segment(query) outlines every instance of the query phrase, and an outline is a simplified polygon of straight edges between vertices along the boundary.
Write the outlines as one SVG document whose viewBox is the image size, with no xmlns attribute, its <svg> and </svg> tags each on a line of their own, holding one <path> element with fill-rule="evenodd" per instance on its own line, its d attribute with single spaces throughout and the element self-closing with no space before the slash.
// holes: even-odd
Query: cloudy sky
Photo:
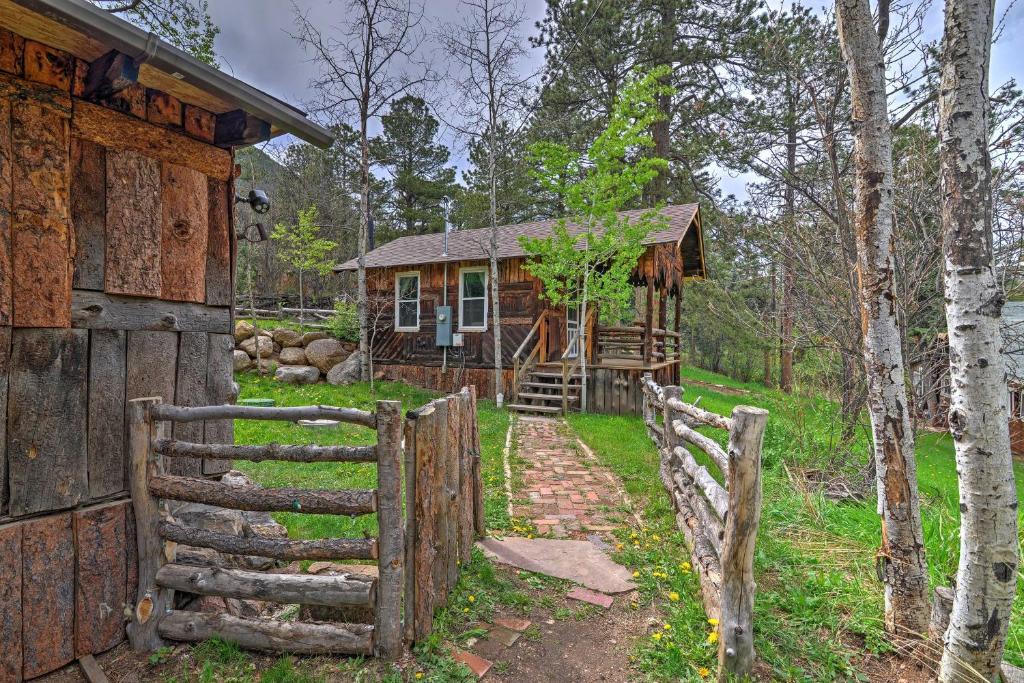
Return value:
<svg viewBox="0 0 1024 683">
<path fill-rule="evenodd" d="M 292 2 L 285 0 L 209 0 L 211 16 L 221 30 L 215 45 L 223 70 L 299 107 L 311 98 L 309 83 L 318 69 L 289 34 L 294 31 Z M 1013 0 L 997 0 L 996 18 L 1005 20 L 1005 28 L 993 51 L 992 83 L 997 86 L 1012 76 L 1024 81 L 1024 3 Z M 332 26 L 345 26 L 348 2 L 344 0 L 296 0 L 299 7 L 328 34 Z M 529 53 L 521 68 L 523 74 L 535 73 L 542 64 L 543 51 L 530 48 L 525 38 L 536 33 L 534 23 L 543 17 L 545 0 L 523 0 L 526 19 L 523 25 L 524 43 Z M 458 21 L 459 0 L 427 0 L 423 27 L 429 34 L 446 23 Z M 926 26 L 926 39 L 937 39 L 942 30 L 942 1 L 934 0 Z M 453 162 L 460 168 L 464 166 L 465 152 L 450 134 L 444 139 L 453 149 Z M 723 177 L 723 190 L 742 195 L 745 178 Z M 441 88 L 429 97 L 442 109 L 445 105 L 445 92 Z M 440 50 L 433 52 L 437 71 L 448 69 Z M 286 137 L 274 144 L 289 144 Z"/>
</svg>

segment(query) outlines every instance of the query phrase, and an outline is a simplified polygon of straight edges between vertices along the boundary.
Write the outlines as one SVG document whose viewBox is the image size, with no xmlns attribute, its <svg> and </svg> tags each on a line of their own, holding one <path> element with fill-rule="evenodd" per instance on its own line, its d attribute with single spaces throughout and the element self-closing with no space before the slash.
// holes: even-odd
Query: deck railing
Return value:
<svg viewBox="0 0 1024 683">
<path fill-rule="evenodd" d="M 699 575 L 705 611 L 710 618 L 719 619 L 719 681 L 741 679 L 751 673 L 754 661 L 753 634 L 753 607 L 755 588 L 753 565 L 756 540 L 761 510 L 761 447 L 769 412 L 756 407 L 736 406 L 729 418 L 681 401 L 682 389 L 677 386 L 660 386 L 646 373 L 643 382 L 643 415 L 646 426 L 660 453 L 660 476 L 677 512 L 677 525 L 683 532 L 691 549 L 692 565 Z M 699 464 L 690 451 L 691 446 L 701 450 L 721 473 L 726 486 L 719 483 L 703 465 Z M 700 425 L 729 431 L 728 449 L 723 449 L 715 440 L 695 430 Z"/>
</svg>

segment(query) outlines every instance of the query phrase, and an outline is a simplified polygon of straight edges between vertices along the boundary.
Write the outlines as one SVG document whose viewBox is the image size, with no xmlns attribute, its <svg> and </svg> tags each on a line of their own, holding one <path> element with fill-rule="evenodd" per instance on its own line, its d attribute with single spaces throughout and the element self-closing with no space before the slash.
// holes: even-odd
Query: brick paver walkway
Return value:
<svg viewBox="0 0 1024 683">
<path fill-rule="evenodd" d="M 604 535 L 623 523 L 625 505 L 620 486 L 615 476 L 578 448 L 575 437 L 563 419 L 520 417 L 516 429 L 515 436 L 519 456 L 528 463 L 523 474 L 525 489 L 516 497 L 524 501 L 513 506 L 513 515 L 531 520 L 539 534 L 560 538 L 584 539 L 596 532 Z"/>
</svg>

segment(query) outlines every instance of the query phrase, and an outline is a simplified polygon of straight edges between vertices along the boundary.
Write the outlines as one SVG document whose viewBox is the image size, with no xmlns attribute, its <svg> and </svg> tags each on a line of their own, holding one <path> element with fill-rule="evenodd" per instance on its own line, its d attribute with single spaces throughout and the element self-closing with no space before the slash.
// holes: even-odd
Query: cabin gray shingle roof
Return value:
<svg viewBox="0 0 1024 683">
<path fill-rule="evenodd" d="M 366 268 L 375 268 L 488 259 L 489 229 L 484 228 L 449 232 L 448 237 L 448 252 L 444 254 L 444 233 L 407 236 L 393 240 L 371 251 L 366 254 Z M 552 235 L 558 219 L 506 225 L 498 227 L 498 259 L 522 257 L 527 256 L 518 239 L 522 236 L 541 238 Z M 698 215 L 698 204 L 681 204 L 665 206 L 661 213 L 668 219 L 664 229 L 653 231 L 646 237 L 645 244 L 679 242 Z M 357 270 L 356 258 L 335 267 L 336 272 Z M 647 209 L 624 211 L 620 215 L 634 219 L 642 215 Z M 580 233 L 583 229 L 578 225 L 569 224 L 570 233 Z"/>
</svg>

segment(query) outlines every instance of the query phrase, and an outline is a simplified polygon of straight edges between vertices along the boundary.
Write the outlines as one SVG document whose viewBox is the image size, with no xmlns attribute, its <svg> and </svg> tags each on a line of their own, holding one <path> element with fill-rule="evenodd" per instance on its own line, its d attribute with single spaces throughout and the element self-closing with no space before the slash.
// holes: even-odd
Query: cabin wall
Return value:
<svg viewBox="0 0 1024 683">
<path fill-rule="evenodd" d="M 136 85 L 98 103 L 79 99 L 88 65 L 65 53 L 0 29 L 0 644 L 0 681 L 15 681 L 48 673 L 86 654 L 102 652 L 124 639 L 124 607 L 134 593 L 135 545 L 131 506 L 127 494 L 125 411 L 128 399 L 154 395 L 175 403 L 220 403 L 231 399 L 233 237 L 231 231 L 233 159 L 229 151 L 212 146 L 212 114 L 168 100 L 166 95 Z M 232 442 L 231 430 L 220 424 L 189 425 L 187 439 Z M 181 464 L 174 471 L 200 475 L 197 463 Z"/>
</svg>

